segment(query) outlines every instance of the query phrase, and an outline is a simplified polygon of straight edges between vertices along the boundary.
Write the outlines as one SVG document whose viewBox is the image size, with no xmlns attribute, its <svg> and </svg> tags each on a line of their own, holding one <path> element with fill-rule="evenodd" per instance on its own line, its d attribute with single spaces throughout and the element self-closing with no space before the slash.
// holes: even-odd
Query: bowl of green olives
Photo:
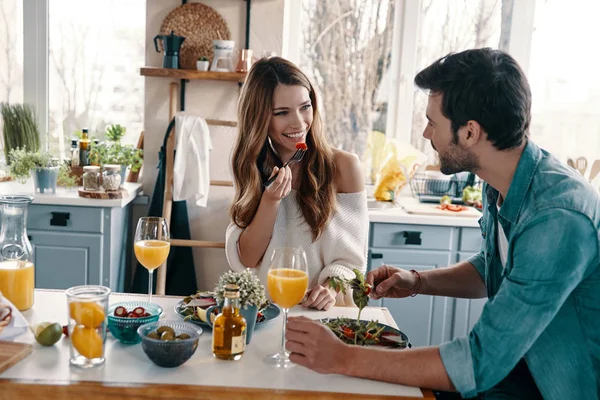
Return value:
<svg viewBox="0 0 600 400">
<path fill-rule="evenodd" d="M 199 338 L 202 333 L 202 329 L 195 325 L 187 322 L 179 321 L 156 321 L 139 326 L 137 333 L 142 340 L 142 348 L 144 352 L 152 362 L 159 366 L 169 368 L 180 366 L 192 357 L 197 348 Z"/>
</svg>

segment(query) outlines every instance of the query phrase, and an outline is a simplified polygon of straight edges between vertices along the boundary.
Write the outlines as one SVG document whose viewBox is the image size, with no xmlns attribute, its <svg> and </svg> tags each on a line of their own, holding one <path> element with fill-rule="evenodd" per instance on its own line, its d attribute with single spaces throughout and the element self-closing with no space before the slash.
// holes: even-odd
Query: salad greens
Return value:
<svg viewBox="0 0 600 400">
<path fill-rule="evenodd" d="M 357 320 L 343 317 L 333 318 L 322 320 L 323 323 L 330 328 L 337 337 L 347 344 L 362 345 L 384 345 L 390 347 L 403 348 L 410 346 L 405 337 L 399 335 L 395 332 L 388 330 L 392 329 L 376 321 L 364 321 L 360 320 L 360 316 L 363 309 L 368 305 L 369 295 L 372 289 L 371 285 L 366 283 L 364 275 L 358 269 L 354 269 L 355 278 L 351 279 L 336 276 L 329 279 L 329 286 L 345 294 L 348 287 L 353 289 L 353 299 L 359 310 Z"/>
</svg>

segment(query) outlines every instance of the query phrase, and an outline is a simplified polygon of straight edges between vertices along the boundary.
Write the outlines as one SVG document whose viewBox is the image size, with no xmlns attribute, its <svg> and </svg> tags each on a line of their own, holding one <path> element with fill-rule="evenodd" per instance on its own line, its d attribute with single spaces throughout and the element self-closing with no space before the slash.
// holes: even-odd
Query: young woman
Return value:
<svg viewBox="0 0 600 400">
<path fill-rule="evenodd" d="M 344 297 L 328 287 L 328 279 L 333 276 L 354 277 L 353 269 L 366 270 L 368 223 L 367 207 L 363 173 L 359 160 L 355 155 L 330 147 L 327 143 L 322 127 L 315 90 L 305 75 L 292 63 L 282 58 L 274 57 L 257 61 L 248 73 L 239 101 L 238 120 L 239 131 L 232 158 L 232 168 L 236 192 L 230 211 L 231 221 L 226 233 L 226 253 L 231 269 L 256 268 L 259 277 L 266 286 L 269 263 L 273 250 L 278 247 L 301 247 L 306 251 L 309 273 L 309 291 L 302 302 L 305 307 L 327 310 L 337 303 L 344 304 Z M 281 168 L 295 154 L 297 143 L 306 143 L 308 149 L 302 160 Z M 270 177 L 276 175 L 276 180 L 265 189 L 264 184 Z"/>
</svg>

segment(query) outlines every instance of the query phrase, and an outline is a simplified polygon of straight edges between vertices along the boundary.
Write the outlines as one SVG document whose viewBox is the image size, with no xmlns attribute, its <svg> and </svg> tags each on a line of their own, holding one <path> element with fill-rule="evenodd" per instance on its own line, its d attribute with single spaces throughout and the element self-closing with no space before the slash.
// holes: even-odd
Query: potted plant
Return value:
<svg viewBox="0 0 600 400">
<path fill-rule="evenodd" d="M 8 163 L 9 154 L 12 149 L 21 148 L 27 148 L 34 152 L 38 151 L 40 147 L 40 137 L 35 112 L 32 106 L 25 104 L 14 104 L 0 103 L 0 112 L 2 119 L 4 147 L 5 157 Z"/>
<path fill-rule="evenodd" d="M 127 167 L 131 167 L 131 172 L 137 172 L 141 168 L 143 161 L 142 157 L 143 151 L 140 149 L 136 149 L 130 145 L 125 145 L 121 144 L 121 140 L 126 132 L 126 128 L 118 124 L 107 126 L 105 133 L 106 142 L 97 143 L 92 143 L 89 156 L 91 164 L 101 166 L 108 164 L 114 164 L 121 165 L 121 181 L 124 182 Z"/>
<path fill-rule="evenodd" d="M 56 191 L 56 186 L 59 169 L 59 166 L 49 153 L 41 152 L 32 152 L 25 149 L 18 148 L 10 150 L 8 158 L 10 167 L 10 172 L 12 177 L 19 180 L 24 183 L 31 174 L 36 192 L 43 193 L 51 189 L 54 194 Z"/>
<path fill-rule="evenodd" d="M 57 185 L 60 186 L 68 188 L 66 189 L 71 189 L 77 185 L 77 177 L 72 173 L 71 165 L 69 161 L 65 161 L 60 165 L 57 180 Z"/>
<path fill-rule="evenodd" d="M 215 298 L 218 304 L 222 305 L 224 301 L 224 292 L 226 284 L 235 284 L 239 286 L 240 290 L 240 313 L 246 319 L 247 327 L 246 343 L 249 344 L 253 333 L 257 317 L 259 307 L 266 302 L 265 289 L 257 276 L 251 270 L 239 271 L 241 272 L 229 271 L 220 276 L 217 286 L 214 288 Z"/>
<path fill-rule="evenodd" d="M 202 71 L 208 71 L 209 67 L 209 61 L 207 57 L 202 56 L 200 57 L 199 57 L 196 63 L 197 67 L 197 70 Z"/>
</svg>

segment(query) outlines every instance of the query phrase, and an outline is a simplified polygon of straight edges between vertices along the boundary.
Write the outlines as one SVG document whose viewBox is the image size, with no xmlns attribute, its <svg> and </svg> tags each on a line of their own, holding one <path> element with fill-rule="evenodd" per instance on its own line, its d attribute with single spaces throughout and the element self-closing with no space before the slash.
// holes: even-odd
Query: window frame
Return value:
<svg viewBox="0 0 600 400">
<path fill-rule="evenodd" d="M 40 135 L 44 141 L 43 147 L 46 151 L 49 147 L 49 32 L 49 8 L 47 0 L 23 0 L 23 49 L 24 53 L 23 64 L 23 102 L 34 106 L 37 112 L 38 124 Z"/>
</svg>

